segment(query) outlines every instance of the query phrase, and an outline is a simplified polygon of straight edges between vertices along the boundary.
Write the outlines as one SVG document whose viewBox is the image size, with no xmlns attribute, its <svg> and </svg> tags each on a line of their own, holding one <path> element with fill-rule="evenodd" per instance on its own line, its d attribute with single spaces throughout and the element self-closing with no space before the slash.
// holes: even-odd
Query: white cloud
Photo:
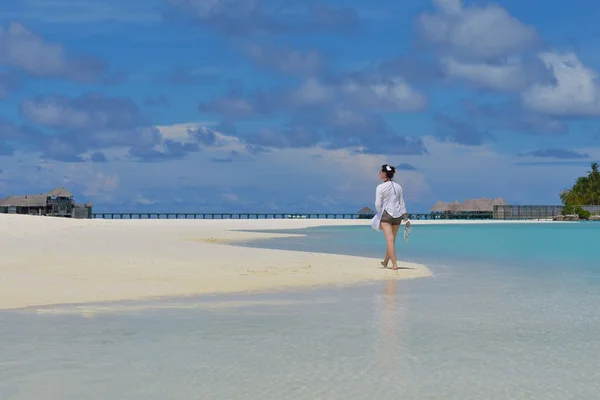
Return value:
<svg viewBox="0 0 600 400">
<path fill-rule="evenodd" d="M 335 95 L 335 89 L 322 83 L 317 78 L 309 77 L 302 81 L 300 86 L 290 94 L 290 100 L 295 105 L 301 106 L 322 105 L 332 100 Z"/>
<path fill-rule="evenodd" d="M 211 125 L 215 122 L 211 121 L 204 121 L 202 122 L 193 122 L 177 124 L 165 126 L 160 125 L 156 127 L 164 138 L 184 142 L 190 142 L 194 139 L 190 136 L 189 132 L 199 128 L 205 125 Z"/>
<path fill-rule="evenodd" d="M 516 59 L 502 64 L 490 64 L 478 62 L 460 62 L 451 58 L 446 58 L 441 60 L 443 68 L 448 76 L 454 78 L 464 79 L 474 84 L 475 86 L 504 92 L 510 92 L 524 88 L 530 81 L 531 76 L 528 76 L 520 60 Z"/>
<path fill-rule="evenodd" d="M 149 205 L 158 203 L 158 201 L 149 199 L 139 194 L 138 193 L 136 197 L 137 199 L 137 203 L 144 205 Z"/>
<path fill-rule="evenodd" d="M 329 105 L 337 99 L 342 104 L 352 104 L 365 110 L 407 112 L 421 110 L 428 104 L 427 96 L 412 88 L 406 81 L 399 77 L 383 80 L 364 80 L 348 77 L 338 84 L 323 82 L 314 76 L 305 79 L 297 89 L 289 94 L 289 103 L 295 106 L 321 106 Z"/>
<path fill-rule="evenodd" d="M 104 175 L 102 172 L 98 172 L 93 180 L 91 180 L 84 182 L 85 188 L 83 194 L 90 197 L 103 197 L 116 191 L 119 187 L 119 176 L 116 174 L 109 176 Z"/>
<path fill-rule="evenodd" d="M 459 14 L 462 10 L 462 0 L 434 0 L 433 2 L 435 5 L 446 13 L 450 15 L 454 15 Z"/>
<path fill-rule="evenodd" d="M 54 128 L 61 128 L 68 125 L 76 129 L 80 129 L 89 125 L 92 121 L 92 112 L 76 108 L 71 105 L 58 101 L 53 98 L 47 98 L 42 101 L 34 100 L 24 100 L 21 106 L 21 110 L 26 117 L 38 124 L 45 125 Z M 109 115 L 105 114 L 100 116 L 105 120 L 109 120 Z"/>
<path fill-rule="evenodd" d="M 417 111 L 422 109 L 427 106 L 428 101 L 426 96 L 414 89 L 400 77 L 398 77 L 382 82 L 373 82 L 365 83 L 350 79 L 346 80 L 341 87 L 342 97 L 346 96 L 350 96 L 353 102 L 360 105 L 365 108 L 400 112 Z"/>
<path fill-rule="evenodd" d="M 554 84 L 537 84 L 525 91 L 522 95 L 523 104 L 530 109 L 543 113 L 561 116 L 600 116 L 600 87 L 597 73 L 592 69 L 584 65 L 574 53 L 545 52 L 538 56 L 552 72 L 556 80 Z"/>
<path fill-rule="evenodd" d="M 502 197 L 516 203 L 558 203 L 558 193 L 589 168 L 574 164 L 526 166 L 516 163 L 540 160 L 499 153 L 488 145 L 473 147 L 438 141 L 430 137 L 423 138 L 430 155 L 385 156 L 357 154 L 350 150 L 334 150 L 315 148 L 273 150 L 256 156 L 246 152 L 245 143 L 232 136 L 217 134 L 221 147 L 203 147 L 201 152 L 188 154 L 185 159 L 153 163 L 132 162 L 120 157 L 105 164 L 46 162 L 43 168 L 35 168 L 40 161 L 30 155 L 20 154 L 16 157 L 0 157 L 5 185 L 4 191 L 17 194 L 34 188 L 47 189 L 48 182 L 79 188 L 96 207 L 117 208 L 123 199 L 139 204 L 163 209 L 185 207 L 195 210 L 278 210 L 282 212 L 309 210 L 349 212 L 361 207 L 373 205 L 375 186 L 380 183 L 378 171 L 382 163 L 409 164 L 417 168 L 413 171 L 398 170 L 396 180 L 403 186 L 409 211 L 425 211 L 437 200 L 463 200 L 468 197 Z M 181 124 L 177 127 L 159 127 L 160 131 L 169 132 L 175 137 L 183 137 L 190 124 Z M 232 150 L 244 155 L 233 162 L 214 163 L 213 158 L 225 158 Z M 600 159 L 600 148 L 570 149 L 588 153 L 592 159 Z"/>
<path fill-rule="evenodd" d="M 503 8 L 495 4 L 465 6 L 461 0 L 432 0 L 437 8 L 436 12 L 421 14 L 416 23 L 423 38 L 436 47 L 442 68 L 448 77 L 467 81 L 476 87 L 502 92 L 520 93 L 523 106 L 536 113 L 557 116 L 600 116 L 600 87 L 596 72 L 582 63 L 576 54 L 568 52 L 548 51 L 535 54 L 541 42 L 541 38 L 535 28 L 516 19 Z"/>
<path fill-rule="evenodd" d="M 437 8 L 436 13 L 423 13 L 417 19 L 417 28 L 424 40 L 435 47 L 442 69 L 448 77 L 464 80 L 476 87 L 503 92 L 518 92 L 528 87 L 531 83 L 545 80 L 548 74 L 536 60 L 532 63 L 526 53 L 537 49 L 542 41 L 535 28 L 526 24 L 511 16 L 504 8 L 493 4 L 464 6 L 462 0 L 433 0 Z"/>
<path fill-rule="evenodd" d="M 350 150 L 330 150 L 321 148 L 283 149 L 254 155 L 247 152 L 245 143 L 234 137 L 216 133 L 220 147 L 203 147 L 201 152 L 188 154 L 186 158 L 156 163 L 143 163 L 127 161 L 115 153 L 112 160 L 106 163 L 90 164 L 53 162 L 42 170 L 31 171 L 31 178 L 37 180 L 37 184 L 65 176 L 68 184 L 84 188 L 83 194 L 94 204 L 115 202 L 119 199 L 131 199 L 141 205 L 162 202 L 170 203 L 176 196 L 198 204 L 222 204 L 234 202 L 237 207 L 251 207 L 258 210 L 268 207 L 272 209 L 289 210 L 288 203 L 293 205 L 293 209 L 304 207 L 318 210 L 326 204 L 335 207 L 360 207 L 373 204 L 374 188 L 379 182 L 377 171 L 384 162 L 394 162 L 393 158 L 371 155 L 356 155 Z M 406 187 L 407 198 L 414 202 L 428 188 L 425 179 L 418 171 L 400 172 L 397 180 Z M 156 127 L 159 131 L 167 134 L 170 138 L 185 141 L 190 140 L 188 128 L 198 128 L 195 123 Z M 213 158 L 226 158 L 233 150 L 241 155 L 233 162 L 214 163 Z M 6 168 L 8 172 L 19 169 L 15 164 L 14 169 Z M 27 165 L 36 165 L 32 159 Z M 181 194 L 183 190 L 188 190 L 187 194 Z"/>
<path fill-rule="evenodd" d="M 461 0 L 437 0 L 433 2 L 439 7 L 436 13 L 423 13 L 417 20 L 418 29 L 425 39 L 438 46 L 443 51 L 455 56 L 481 60 L 498 58 L 533 48 L 540 42 L 540 38 L 535 28 L 527 25 L 513 17 L 502 7 L 492 4 L 477 6 L 464 7 Z"/>
<path fill-rule="evenodd" d="M 0 23 L 0 67 L 14 68 L 31 75 L 42 77 L 59 77 L 81 82 L 91 82 L 101 80 L 105 78 L 118 79 L 118 75 L 110 76 L 105 76 L 109 68 L 108 64 L 102 60 L 91 55 L 79 54 L 69 54 L 61 44 L 47 41 L 40 35 L 29 29 L 19 22 L 11 22 L 5 27 Z"/>
<path fill-rule="evenodd" d="M 240 201 L 240 199 L 238 195 L 231 193 L 223 193 L 222 192 L 221 197 L 228 202 L 232 203 L 236 203 Z"/>
<path fill-rule="evenodd" d="M 29 73 L 37 75 L 58 75 L 64 73 L 67 68 L 67 62 L 65 50 L 61 45 L 54 43 L 47 43 L 39 36 L 30 31 L 18 22 L 13 22 L 5 28 L 0 25 L 0 65 L 6 65 L 19 68 Z"/>
</svg>

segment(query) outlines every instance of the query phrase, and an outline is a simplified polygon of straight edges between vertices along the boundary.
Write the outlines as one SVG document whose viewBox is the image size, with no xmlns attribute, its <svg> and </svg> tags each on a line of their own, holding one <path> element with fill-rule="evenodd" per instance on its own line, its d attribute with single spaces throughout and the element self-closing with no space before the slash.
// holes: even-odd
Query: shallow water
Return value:
<svg viewBox="0 0 600 400">
<path fill-rule="evenodd" d="M 447 247 L 463 257 L 452 257 L 433 244 L 428 257 L 435 277 L 408 281 L 390 281 L 350 287 L 256 295 L 216 296 L 147 302 L 125 302 L 99 305 L 57 306 L 0 313 L 0 400 L 42 399 L 362 399 L 596 399 L 600 386 L 600 337 L 600 283 L 597 270 L 600 264 L 573 261 L 564 266 L 566 256 L 548 265 L 546 252 L 563 254 L 554 248 L 528 250 L 519 254 L 546 254 L 536 265 L 482 260 L 456 250 L 456 246 L 483 232 L 475 230 L 449 232 L 456 245 Z M 354 242 L 354 250 L 367 256 L 380 251 L 380 244 L 371 231 L 336 227 L 336 239 L 328 239 L 329 249 L 335 249 L 336 243 Z M 310 250 L 324 243 L 323 230 L 307 230 L 309 237 L 287 240 L 288 245 Z M 407 255 L 426 234 L 416 227 L 408 242 L 399 244 Z M 443 235 L 434 229 L 428 231 L 430 243 Z M 511 239 L 523 233 L 501 231 Z M 547 236 L 564 239 L 564 230 Z M 568 229 L 579 238 L 587 236 L 573 228 Z M 422 261 L 415 251 L 413 261 Z"/>
<path fill-rule="evenodd" d="M 586 268 L 600 270 L 600 254 L 598 250 L 598 239 L 600 235 L 600 222 L 576 222 L 572 223 L 511 223 L 414 225 L 407 243 L 402 238 L 403 226 L 397 240 L 397 250 L 400 258 L 408 261 L 438 263 L 471 261 L 504 265 L 527 265 L 529 269 L 542 265 L 551 267 L 560 266 L 572 266 L 579 269 Z M 382 233 L 374 231 L 368 226 L 331 226 L 314 228 L 284 231 L 288 233 L 309 234 L 305 237 L 262 240 L 243 243 L 243 245 L 304 250 L 383 257 L 385 246 Z"/>
</svg>

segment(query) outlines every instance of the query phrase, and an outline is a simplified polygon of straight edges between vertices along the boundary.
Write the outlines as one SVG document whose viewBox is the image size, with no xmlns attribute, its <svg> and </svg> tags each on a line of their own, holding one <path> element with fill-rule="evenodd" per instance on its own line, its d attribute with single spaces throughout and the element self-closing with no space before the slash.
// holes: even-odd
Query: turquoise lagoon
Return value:
<svg viewBox="0 0 600 400">
<path fill-rule="evenodd" d="M 59 306 L 0 312 L 0 399 L 318 399 L 598 399 L 600 394 L 600 223 L 521 223 L 517 224 L 415 225 L 407 244 L 399 238 L 397 248 L 401 259 L 428 264 L 434 276 L 410 281 L 385 280 L 348 287 L 331 287 L 263 294 L 215 296 L 145 302 L 123 302 L 99 305 Z M 243 243 L 239 245 L 381 257 L 384 251 L 381 233 L 362 227 L 323 227 L 294 231 L 304 236 Z"/>
</svg>

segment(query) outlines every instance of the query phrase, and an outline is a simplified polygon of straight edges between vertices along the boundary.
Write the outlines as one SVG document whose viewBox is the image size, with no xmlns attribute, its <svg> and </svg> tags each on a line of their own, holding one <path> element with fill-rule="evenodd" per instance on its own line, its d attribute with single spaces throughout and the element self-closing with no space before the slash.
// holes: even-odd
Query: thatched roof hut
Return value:
<svg viewBox="0 0 600 400">
<path fill-rule="evenodd" d="M 484 197 L 480 199 L 470 199 L 466 200 L 460 205 L 456 209 L 456 211 L 461 212 L 493 212 L 493 205 L 506 205 L 507 203 L 500 197 L 496 199 L 488 199 Z"/>
<path fill-rule="evenodd" d="M 50 197 L 70 198 L 72 198 L 73 194 L 71 193 L 63 187 L 59 188 L 56 188 L 51 191 L 48 195 Z"/>
<path fill-rule="evenodd" d="M 467 199 L 462 203 L 455 208 L 456 213 L 457 212 L 472 212 L 483 211 L 481 206 L 478 200 L 472 199 Z"/>
<path fill-rule="evenodd" d="M 499 198 L 494 199 L 492 203 L 492 205 L 508 205 L 508 203 L 501 197 L 497 197 Z"/>
<path fill-rule="evenodd" d="M 507 205 L 506 201 L 503 198 L 499 197 L 495 199 L 488 199 L 484 197 L 479 199 L 468 199 L 461 203 L 455 200 L 453 203 L 449 203 L 438 201 L 435 204 L 430 210 L 430 212 L 435 213 L 469 212 L 492 212 L 495 205 Z"/>
<path fill-rule="evenodd" d="M 435 204 L 430 210 L 430 212 L 444 213 L 451 212 L 455 211 L 456 207 L 460 205 L 459 201 L 455 201 L 451 203 L 445 202 L 438 200 Z"/>
<path fill-rule="evenodd" d="M 3 207 L 46 207 L 47 203 L 47 195 L 26 195 L 24 196 L 9 196 L 2 204 Z"/>
<path fill-rule="evenodd" d="M 368 207 L 362 207 L 358 212 L 358 218 L 361 219 L 368 219 L 373 217 L 376 213 L 375 211 Z"/>
<path fill-rule="evenodd" d="M 438 200 L 430 210 L 430 212 L 446 212 L 450 210 L 450 203 L 443 202 L 439 200 Z"/>
</svg>

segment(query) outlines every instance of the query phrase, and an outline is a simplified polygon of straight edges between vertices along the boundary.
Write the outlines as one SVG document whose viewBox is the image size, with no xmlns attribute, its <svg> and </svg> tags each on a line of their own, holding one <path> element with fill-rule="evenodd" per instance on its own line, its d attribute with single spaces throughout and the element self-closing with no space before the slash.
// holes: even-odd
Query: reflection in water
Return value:
<svg viewBox="0 0 600 400">
<path fill-rule="evenodd" d="M 399 301 L 397 294 L 398 289 L 396 280 L 385 280 L 382 299 L 380 307 L 381 325 L 381 334 L 386 347 L 390 349 L 395 346 L 397 325 L 397 315 L 399 307 L 398 301 Z"/>
<path fill-rule="evenodd" d="M 163 301 L 141 304 L 143 310 L 95 313 L 96 317 L 84 320 L 76 313 L 38 315 L 31 312 L 0 312 L 0 400 L 126 399 L 130 400 L 213 399 L 244 400 L 251 398 L 298 400 L 328 399 L 361 400 L 488 399 L 539 400 L 597 399 L 600 391 L 598 361 L 600 339 L 594 333 L 600 330 L 600 291 L 590 286 L 585 291 L 568 280 L 553 280 L 542 287 L 540 283 L 501 269 L 495 280 L 477 276 L 475 266 L 471 274 L 447 274 L 442 277 L 417 281 L 394 281 L 343 289 L 254 296 L 214 296 L 214 308 L 179 308 Z M 256 301 L 254 306 L 240 308 L 231 306 L 242 300 Z M 317 297 L 329 300 L 315 307 L 307 303 Z M 265 307 L 265 301 L 285 303 L 282 307 Z M 190 305 L 205 304 L 205 300 L 190 299 Z"/>
<path fill-rule="evenodd" d="M 408 289 L 407 285 L 402 285 L 402 290 L 399 294 L 399 281 L 395 280 L 386 280 L 383 285 L 383 289 L 380 295 L 376 297 L 377 314 L 379 318 L 377 337 L 375 341 L 375 350 L 378 367 L 386 371 L 384 381 L 388 390 L 381 388 L 384 393 L 407 383 L 405 374 L 408 366 L 405 362 L 404 352 L 407 328 L 408 296 Z"/>
</svg>

